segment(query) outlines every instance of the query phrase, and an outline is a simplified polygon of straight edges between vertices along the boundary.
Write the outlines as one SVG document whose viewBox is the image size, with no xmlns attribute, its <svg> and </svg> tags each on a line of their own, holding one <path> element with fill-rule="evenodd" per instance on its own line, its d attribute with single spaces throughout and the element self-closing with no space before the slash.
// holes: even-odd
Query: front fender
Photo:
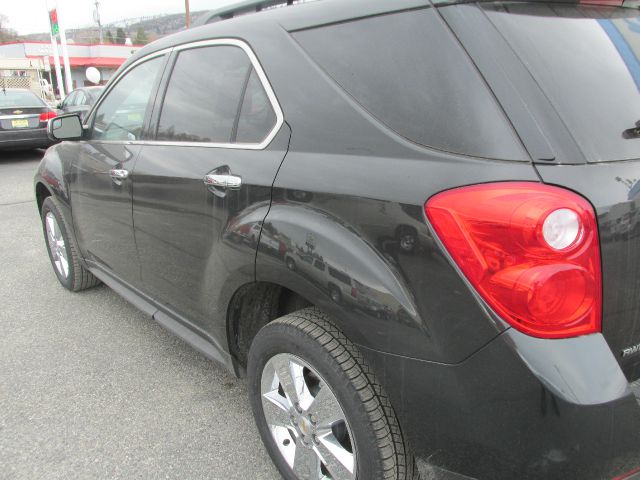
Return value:
<svg viewBox="0 0 640 480">
<path fill-rule="evenodd" d="M 38 196 L 39 185 L 45 186 L 49 194 L 54 196 L 61 201 L 66 209 L 70 209 L 70 200 L 68 184 L 68 170 L 65 165 L 62 157 L 59 152 L 64 148 L 64 144 L 57 144 L 48 149 L 41 161 L 34 177 L 34 188 Z M 40 198 L 38 198 L 39 206 L 40 208 Z"/>
</svg>

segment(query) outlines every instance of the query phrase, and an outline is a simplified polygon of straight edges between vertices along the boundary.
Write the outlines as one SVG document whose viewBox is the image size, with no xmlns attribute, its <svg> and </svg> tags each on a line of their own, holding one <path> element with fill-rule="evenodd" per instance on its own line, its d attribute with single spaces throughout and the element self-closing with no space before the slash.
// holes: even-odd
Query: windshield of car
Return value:
<svg viewBox="0 0 640 480">
<path fill-rule="evenodd" d="M 633 133 L 640 116 L 640 17 L 637 10 L 609 7 L 568 4 L 501 3 L 482 5 L 490 19 L 514 49 L 551 102 L 584 153 L 589 162 L 624 160 L 640 158 L 640 131 Z"/>
<path fill-rule="evenodd" d="M 43 101 L 33 93 L 29 91 L 7 89 L 3 90 L 0 89 L 0 108 L 24 107 L 41 107 L 45 105 Z"/>
</svg>

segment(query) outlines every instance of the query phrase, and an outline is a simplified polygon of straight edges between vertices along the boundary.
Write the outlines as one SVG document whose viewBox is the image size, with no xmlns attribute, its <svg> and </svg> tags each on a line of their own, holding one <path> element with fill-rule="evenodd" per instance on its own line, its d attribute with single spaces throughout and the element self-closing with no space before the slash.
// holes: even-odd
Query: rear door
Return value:
<svg viewBox="0 0 640 480">
<path fill-rule="evenodd" d="M 137 161 L 134 174 L 133 217 L 145 291 L 165 306 L 171 316 L 179 317 L 208 332 L 212 332 L 220 296 L 235 283 L 253 281 L 256 243 L 247 233 L 266 216 L 270 201 L 272 183 L 288 146 L 289 134 L 283 127 L 282 113 L 264 73 L 253 53 L 245 43 L 235 40 L 215 40 L 177 47 L 171 58 L 171 72 L 161 89 L 152 122 L 157 131 L 154 141 L 146 142 Z"/>
<path fill-rule="evenodd" d="M 71 188 L 71 202 L 75 229 L 82 253 L 85 258 L 126 282 L 139 286 L 140 272 L 133 232 L 132 215 L 132 185 L 130 175 L 141 147 L 140 142 L 144 137 L 157 87 L 166 62 L 166 56 L 160 55 L 140 61 L 122 75 L 101 100 L 90 120 L 92 126 L 88 141 L 73 142 L 68 145 L 75 159 L 74 173 Z"/>
</svg>

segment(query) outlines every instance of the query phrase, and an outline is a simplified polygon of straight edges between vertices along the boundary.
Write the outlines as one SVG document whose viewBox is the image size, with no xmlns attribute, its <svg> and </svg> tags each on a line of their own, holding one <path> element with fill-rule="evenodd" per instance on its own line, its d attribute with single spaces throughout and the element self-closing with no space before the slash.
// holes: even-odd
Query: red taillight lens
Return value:
<svg viewBox="0 0 640 480">
<path fill-rule="evenodd" d="M 448 252 L 470 282 L 486 302 L 507 322 L 524 333 L 541 338 L 565 338 L 597 332 L 601 330 L 601 288 L 600 251 L 595 214 L 591 205 L 582 197 L 565 189 L 531 182 L 505 182 L 464 187 L 442 192 L 429 199 L 425 206 L 426 215 Z"/>
<path fill-rule="evenodd" d="M 58 114 L 54 111 L 48 111 L 40 114 L 40 122 L 46 122 L 51 119 L 56 117 L 57 115 Z"/>
</svg>

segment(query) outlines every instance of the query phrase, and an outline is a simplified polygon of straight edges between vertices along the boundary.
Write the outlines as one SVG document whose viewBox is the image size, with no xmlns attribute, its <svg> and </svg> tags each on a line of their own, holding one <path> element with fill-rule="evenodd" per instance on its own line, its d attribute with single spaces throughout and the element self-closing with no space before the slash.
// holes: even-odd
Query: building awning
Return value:
<svg viewBox="0 0 640 480">
<path fill-rule="evenodd" d="M 98 67 L 119 68 L 126 60 L 126 58 L 102 57 L 69 57 L 69 61 L 72 68 L 77 67 Z M 54 65 L 54 57 L 50 55 L 49 59 L 50 65 Z M 44 58 L 42 57 L 30 55 L 26 58 Z M 60 56 L 60 63 L 63 67 L 63 60 Z"/>
</svg>

